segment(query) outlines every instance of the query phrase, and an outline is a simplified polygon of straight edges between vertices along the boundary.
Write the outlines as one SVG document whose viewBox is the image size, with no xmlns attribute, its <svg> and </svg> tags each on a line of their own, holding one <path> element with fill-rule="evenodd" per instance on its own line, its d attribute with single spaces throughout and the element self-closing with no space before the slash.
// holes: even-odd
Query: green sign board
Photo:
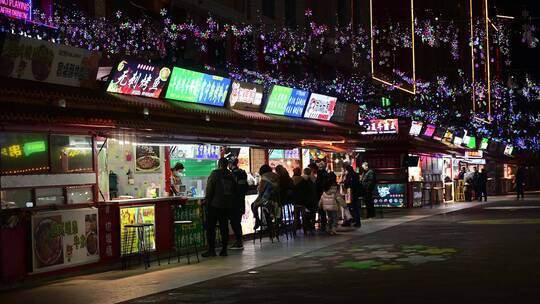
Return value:
<svg viewBox="0 0 540 304">
<path fill-rule="evenodd" d="M 467 145 L 467 147 L 472 149 L 476 149 L 476 137 L 470 137 L 470 139 Z"/>
<path fill-rule="evenodd" d="M 224 106 L 225 101 L 230 84 L 230 79 L 206 74 L 176 67 L 174 67 L 166 94 L 167 99 L 177 100 L 186 102 L 204 104 L 216 106 Z"/>
<path fill-rule="evenodd" d="M 175 243 L 179 245 L 180 243 L 185 246 L 188 244 L 197 246 L 198 247 L 204 247 L 206 244 L 205 232 L 203 228 L 203 223 L 202 208 L 197 204 L 186 204 L 176 208 L 174 216 L 175 221 L 192 221 L 193 223 L 189 225 L 179 225 L 175 226 Z"/>
</svg>

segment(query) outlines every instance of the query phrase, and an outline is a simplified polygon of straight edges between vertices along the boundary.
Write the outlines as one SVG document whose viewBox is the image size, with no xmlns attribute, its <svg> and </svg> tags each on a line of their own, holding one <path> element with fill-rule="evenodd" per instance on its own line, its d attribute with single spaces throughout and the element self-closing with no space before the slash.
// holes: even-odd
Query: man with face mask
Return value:
<svg viewBox="0 0 540 304">
<path fill-rule="evenodd" d="M 376 183 L 376 179 L 374 171 L 370 169 L 368 163 L 364 162 L 362 165 L 363 171 L 364 171 L 361 177 L 361 181 L 363 192 L 363 196 L 367 211 L 367 218 L 371 218 L 375 217 L 375 211 L 373 199 L 373 191 L 375 187 Z"/>
<path fill-rule="evenodd" d="M 170 189 L 170 194 L 176 196 L 180 194 L 181 179 L 181 175 L 184 170 L 184 165 L 181 163 L 176 163 L 174 167 L 171 168 Z"/>
</svg>

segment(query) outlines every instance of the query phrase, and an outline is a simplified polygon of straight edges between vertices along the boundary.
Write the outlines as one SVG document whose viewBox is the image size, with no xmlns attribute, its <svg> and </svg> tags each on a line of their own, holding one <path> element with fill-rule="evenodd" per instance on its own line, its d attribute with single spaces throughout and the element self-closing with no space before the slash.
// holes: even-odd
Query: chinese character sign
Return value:
<svg viewBox="0 0 540 304">
<path fill-rule="evenodd" d="M 107 90 L 107 92 L 155 98 L 159 98 L 160 95 L 168 80 L 171 73 L 170 69 L 168 67 L 164 67 L 122 60 L 118 65 L 115 70 L 113 70 Z"/>
<path fill-rule="evenodd" d="M 239 81 L 233 81 L 232 86 L 231 93 L 229 99 L 229 103 L 230 107 L 234 109 L 259 111 L 262 102 L 263 96 L 263 88 L 262 86 Z"/>
<path fill-rule="evenodd" d="M 211 145 L 207 144 L 199 144 L 196 151 L 195 158 L 198 159 L 212 159 L 216 160 L 219 159 L 220 155 L 220 146 Z"/>
<path fill-rule="evenodd" d="M 312 93 L 308 102 L 304 116 L 305 118 L 309 118 L 328 121 L 331 119 L 334 114 L 335 106 L 336 108 L 337 98 L 335 97 Z"/>
<path fill-rule="evenodd" d="M 49 168 L 48 138 L 46 133 L 31 133 L 5 132 L 0 137 L 0 174 L 11 174 L 30 173 L 47 171 Z"/>
<path fill-rule="evenodd" d="M 269 98 L 266 105 L 265 113 L 272 114 L 288 116 L 293 117 L 302 117 L 303 111 L 307 101 L 309 93 L 307 91 L 275 85 L 273 88 Z"/>
<path fill-rule="evenodd" d="M 166 94 L 166 98 L 180 101 L 218 106 L 224 106 L 225 100 L 227 96 L 231 80 L 227 78 L 205 74 L 176 67 L 174 67 L 169 85 Z"/>
<path fill-rule="evenodd" d="M 366 127 L 366 130 L 361 133 L 367 135 L 372 134 L 398 134 L 398 119 L 372 119 L 367 122 L 361 121 L 359 125 Z"/>
<path fill-rule="evenodd" d="M 78 87 L 90 88 L 94 88 L 96 83 L 96 76 L 99 63 L 101 57 L 100 53 L 91 51 L 84 49 L 51 43 L 46 41 L 34 39 L 8 34 L 1 35 L 0 61 L 2 62 L 2 69 L 0 69 L 0 76 Z"/>
<path fill-rule="evenodd" d="M 48 271 L 86 263 L 97 262 L 99 258 L 98 233 L 98 222 L 97 209 L 93 208 L 86 208 L 82 209 L 49 212 L 40 212 L 32 216 L 32 232 L 33 268 L 34 272 Z"/>
<path fill-rule="evenodd" d="M 0 0 L 0 13 L 9 17 L 24 20 L 32 20 L 32 0 Z"/>
<path fill-rule="evenodd" d="M 355 124 L 357 120 L 358 116 L 359 106 L 358 104 L 354 104 L 341 102 L 337 102 L 335 107 L 333 116 L 331 117 L 331 121 L 334 122 L 350 124 Z"/>
</svg>

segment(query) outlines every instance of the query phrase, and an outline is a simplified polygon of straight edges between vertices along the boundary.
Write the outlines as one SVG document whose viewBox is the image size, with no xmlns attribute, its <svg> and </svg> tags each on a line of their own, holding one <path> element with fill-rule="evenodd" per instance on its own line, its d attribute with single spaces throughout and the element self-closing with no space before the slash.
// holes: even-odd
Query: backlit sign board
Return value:
<svg viewBox="0 0 540 304">
<path fill-rule="evenodd" d="M 426 129 L 423 135 L 427 137 L 432 137 L 435 131 L 436 127 L 435 125 L 429 124 L 426 127 Z"/>
<path fill-rule="evenodd" d="M 276 85 L 274 85 L 271 92 L 267 102 L 266 107 L 264 112 L 268 114 L 273 114 L 285 116 L 296 117 L 302 117 L 303 111 L 307 101 L 309 93 L 307 91 Z"/>
<path fill-rule="evenodd" d="M 489 139 L 487 138 L 482 138 L 479 149 L 482 150 L 486 150 L 488 147 L 489 143 Z"/>
<path fill-rule="evenodd" d="M 305 111 L 304 118 L 316 119 L 321 120 L 329 121 L 332 117 L 334 113 L 337 101 L 338 98 L 319 94 L 312 93 L 310 97 Z"/>
<path fill-rule="evenodd" d="M 263 97 L 263 87 L 259 85 L 238 81 L 232 81 L 231 89 L 231 93 L 228 100 L 229 104 L 232 109 L 244 110 L 248 110 L 259 111 L 262 103 Z"/>
<path fill-rule="evenodd" d="M 165 97 L 168 99 L 181 101 L 223 107 L 228 93 L 228 92 L 231 81 L 230 79 L 198 72 L 180 68 L 174 66 L 169 85 Z"/>
<path fill-rule="evenodd" d="M 372 119 L 367 122 L 360 121 L 360 125 L 365 127 L 367 129 L 361 133 L 365 135 L 374 134 L 398 134 L 398 119 Z"/>
<path fill-rule="evenodd" d="M 412 121 L 412 122 L 409 134 L 413 136 L 419 136 L 421 132 L 423 124 L 424 123 L 417 121 Z"/>
<path fill-rule="evenodd" d="M 24 20 L 32 20 L 32 0 L 0 0 L 0 13 L 9 17 Z"/>
<path fill-rule="evenodd" d="M 159 98 L 159 97 L 167 82 L 172 71 L 168 67 L 164 67 L 143 63 L 139 63 L 131 61 L 123 60 L 118 65 L 112 72 L 111 79 L 107 88 L 107 92 L 114 93 L 155 98 Z"/>
</svg>

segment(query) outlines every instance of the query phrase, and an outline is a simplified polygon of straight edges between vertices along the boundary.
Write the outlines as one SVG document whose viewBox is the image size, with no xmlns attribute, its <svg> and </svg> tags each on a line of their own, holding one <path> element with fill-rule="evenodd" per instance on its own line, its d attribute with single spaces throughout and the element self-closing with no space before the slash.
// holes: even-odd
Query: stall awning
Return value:
<svg viewBox="0 0 540 304">
<path fill-rule="evenodd" d="M 277 116 L 254 112 L 234 111 L 229 109 L 188 103 L 178 103 L 172 104 L 164 100 L 113 94 L 97 91 L 59 86 L 34 82 L 6 79 L 6 85 L 0 88 L 0 101 L 2 105 L 2 128 L 23 128 L 54 129 L 79 127 L 103 133 L 128 132 L 161 138 L 165 141 L 182 139 L 219 142 L 260 144 L 290 146 L 298 146 L 301 139 L 334 140 L 344 140 L 349 136 L 359 134 L 360 128 L 356 126 L 340 125 L 328 122 Z"/>
</svg>

